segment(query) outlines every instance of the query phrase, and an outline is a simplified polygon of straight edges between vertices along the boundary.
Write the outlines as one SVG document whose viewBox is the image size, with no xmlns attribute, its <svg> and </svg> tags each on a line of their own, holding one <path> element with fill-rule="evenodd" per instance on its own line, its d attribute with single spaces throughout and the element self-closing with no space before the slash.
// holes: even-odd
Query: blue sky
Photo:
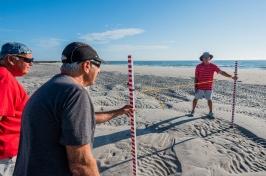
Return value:
<svg viewBox="0 0 266 176">
<path fill-rule="evenodd" d="M 0 44 L 10 41 L 18 41 L 27 44 L 33 51 L 34 56 L 39 60 L 60 60 L 62 50 L 69 42 L 76 41 L 82 41 L 91 45 L 97 50 L 99 55 L 106 60 L 126 60 L 128 54 L 132 54 L 135 59 L 140 60 L 190 60 L 197 59 L 202 52 L 207 51 L 211 52 L 216 59 L 266 59 L 266 0 L 60 0 L 0 0 Z"/>
</svg>

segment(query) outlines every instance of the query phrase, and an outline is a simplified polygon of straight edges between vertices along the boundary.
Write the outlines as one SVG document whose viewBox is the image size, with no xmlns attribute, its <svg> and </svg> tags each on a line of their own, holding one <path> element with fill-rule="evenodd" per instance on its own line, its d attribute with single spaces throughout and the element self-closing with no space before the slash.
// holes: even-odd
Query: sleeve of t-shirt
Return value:
<svg viewBox="0 0 266 176">
<path fill-rule="evenodd" d="M 1 85 L 0 90 L 0 98 L 1 96 L 0 105 L 0 116 L 15 116 L 15 99 L 14 95 L 13 95 L 10 87 L 8 82 L 0 82 Z"/>
<path fill-rule="evenodd" d="M 66 98 L 65 103 L 63 110 L 61 122 L 61 130 L 62 128 L 60 139 L 60 143 L 63 145 L 79 145 L 90 144 L 92 143 L 91 138 L 92 130 L 91 132 L 92 126 L 92 110 L 91 103 L 86 90 L 78 89 L 77 90 L 73 90 L 70 92 L 68 92 L 68 98 Z"/>
<path fill-rule="evenodd" d="M 221 71 L 219 67 L 216 65 L 214 65 L 214 70 L 217 74 L 218 73 Z"/>
</svg>

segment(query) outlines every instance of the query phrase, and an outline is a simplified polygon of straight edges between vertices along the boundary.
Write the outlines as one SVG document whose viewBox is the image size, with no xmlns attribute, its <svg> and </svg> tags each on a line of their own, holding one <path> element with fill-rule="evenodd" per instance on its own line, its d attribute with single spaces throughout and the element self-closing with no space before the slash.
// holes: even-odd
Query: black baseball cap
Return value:
<svg viewBox="0 0 266 176">
<path fill-rule="evenodd" d="M 65 47 L 62 53 L 62 58 L 61 56 L 62 63 L 69 63 L 80 62 L 88 60 L 93 60 L 102 63 L 104 62 L 98 55 L 97 53 L 92 47 L 85 43 L 79 42 L 72 42 Z"/>
</svg>

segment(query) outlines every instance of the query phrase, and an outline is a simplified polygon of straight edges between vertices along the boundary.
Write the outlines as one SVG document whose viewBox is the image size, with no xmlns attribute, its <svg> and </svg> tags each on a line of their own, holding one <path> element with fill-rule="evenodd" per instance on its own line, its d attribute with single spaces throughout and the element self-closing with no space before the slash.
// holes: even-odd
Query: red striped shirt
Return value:
<svg viewBox="0 0 266 176">
<path fill-rule="evenodd" d="M 221 71 L 219 67 L 212 63 L 207 64 L 201 63 L 196 66 L 195 75 L 196 82 L 199 83 L 196 86 L 197 89 L 206 90 L 212 90 L 212 86 L 213 78 L 215 72 L 218 73 Z M 207 82 L 208 83 L 203 83 L 205 82 Z M 200 83 L 202 83 L 201 85 Z"/>
</svg>

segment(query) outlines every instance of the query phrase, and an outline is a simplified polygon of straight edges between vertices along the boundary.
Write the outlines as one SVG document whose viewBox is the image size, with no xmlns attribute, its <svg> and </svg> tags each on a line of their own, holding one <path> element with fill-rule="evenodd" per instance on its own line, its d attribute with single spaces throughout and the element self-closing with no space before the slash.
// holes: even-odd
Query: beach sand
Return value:
<svg viewBox="0 0 266 176">
<path fill-rule="evenodd" d="M 207 119 L 208 108 L 205 100 L 199 101 L 194 117 L 189 117 L 188 114 L 191 109 L 191 103 L 194 97 L 194 88 L 193 83 L 194 69 L 189 68 L 159 67 L 135 66 L 136 101 L 136 114 L 138 161 L 138 176 L 165 176 L 169 175 L 196 176 L 266 176 L 266 71 L 255 69 L 240 69 L 237 90 L 235 121 L 235 128 L 230 128 L 232 104 L 233 81 L 219 75 L 215 76 L 215 81 L 213 97 L 215 120 Z M 125 115 L 102 124 L 97 125 L 93 152 L 103 176 L 126 176 L 131 175 L 131 166 L 129 120 Z M 95 85 L 88 89 L 97 111 L 105 111 L 121 107 L 128 102 L 127 76 L 127 65 L 104 65 Z M 25 87 L 30 95 L 54 74 L 59 73 L 59 64 L 35 64 L 30 74 L 23 78 L 19 79 Z M 226 72 L 233 73 L 234 69 L 225 69 Z"/>
</svg>

